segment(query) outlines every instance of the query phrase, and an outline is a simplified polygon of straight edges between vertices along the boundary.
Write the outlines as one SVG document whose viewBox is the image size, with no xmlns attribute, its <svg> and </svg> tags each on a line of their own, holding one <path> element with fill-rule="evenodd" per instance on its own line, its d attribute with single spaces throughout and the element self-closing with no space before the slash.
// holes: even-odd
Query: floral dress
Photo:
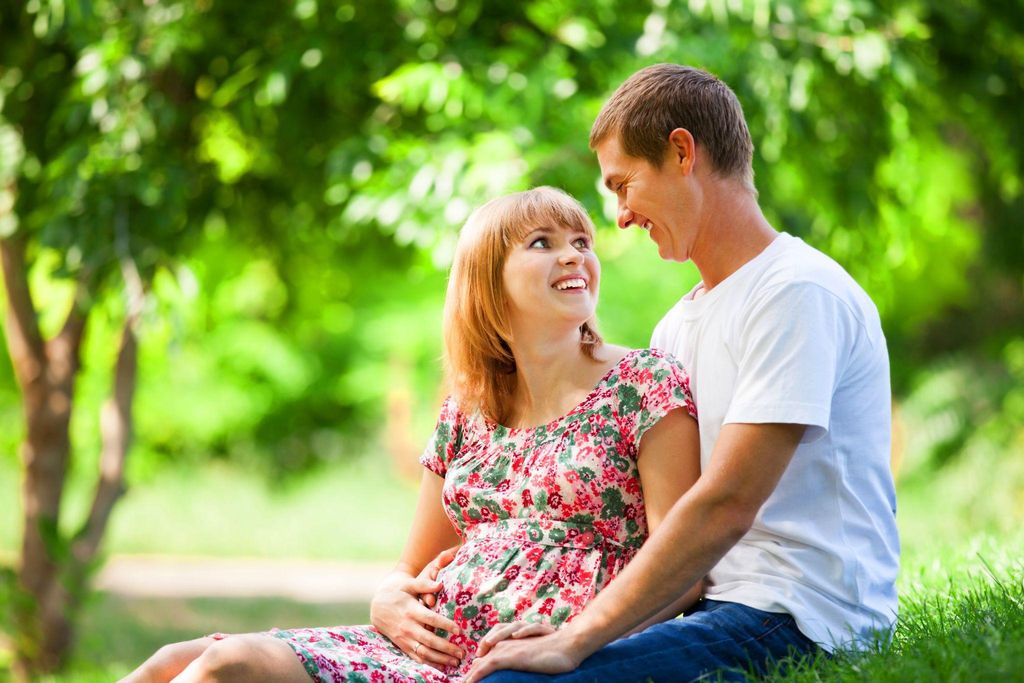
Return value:
<svg viewBox="0 0 1024 683">
<path fill-rule="evenodd" d="M 479 641 L 495 624 L 517 620 L 547 623 L 557 627 L 574 617 L 633 557 L 648 535 L 637 465 L 638 445 L 643 434 L 669 411 L 682 407 L 695 417 L 686 372 L 675 360 L 654 350 L 630 351 L 574 410 L 548 424 L 530 429 L 511 429 L 460 411 L 452 398 L 445 401 L 432 439 L 420 462 L 445 479 L 442 496 L 444 508 L 463 541 L 452 563 L 440 571 L 437 579 L 442 583 L 435 609 L 455 621 L 463 632 L 457 636 L 439 633 L 467 652 L 460 665 L 441 671 L 414 661 L 372 626 L 277 630 L 269 632 L 292 646 L 312 679 L 325 683 L 345 681 L 430 682 L 456 681 L 467 672 Z"/>
</svg>

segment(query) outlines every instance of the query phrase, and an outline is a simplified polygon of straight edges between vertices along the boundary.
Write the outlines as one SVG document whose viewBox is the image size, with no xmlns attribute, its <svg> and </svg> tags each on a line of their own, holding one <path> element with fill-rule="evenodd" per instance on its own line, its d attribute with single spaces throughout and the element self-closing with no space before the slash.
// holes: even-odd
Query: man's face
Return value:
<svg viewBox="0 0 1024 683">
<path fill-rule="evenodd" d="M 673 149 L 667 149 L 665 159 L 659 169 L 644 159 L 629 156 L 622 150 L 618 137 L 613 135 L 605 139 L 595 148 L 605 185 L 618 199 L 617 225 L 624 230 L 633 225 L 645 230 L 658 247 L 662 259 L 682 262 L 689 259 L 696 234 L 693 178 L 688 166 L 680 163 Z"/>
</svg>

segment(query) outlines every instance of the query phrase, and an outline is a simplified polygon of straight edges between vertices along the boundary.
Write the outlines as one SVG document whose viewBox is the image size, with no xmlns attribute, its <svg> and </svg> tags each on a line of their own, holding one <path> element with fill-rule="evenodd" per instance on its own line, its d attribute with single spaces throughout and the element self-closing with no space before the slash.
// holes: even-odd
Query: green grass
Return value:
<svg viewBox="0 0 1024 683">
<path fill-rule="evenodd" d="M 1002 575 L 952 577 L 947 590 L 931 590 L 904 596 L 901 601 L 901 616 L 892 643 L 879 643 L 873 651 L 854 654 L 841 654 L 831 660 L 823 657 L 769 676 L 768 680 L 795 683 L 808 683 L 814 681 L 861 681 L 902 683 L 908 681 L 998 681 L 1021 680 L 1024 675 L 1024 566 L 1018 565 L 1014 571 Z"/>
<path fill-rule="evenodd" d="M 369 614 L 366 604 L 305 604 L 282 599 L 131 599 L 99 593 L 93 597 L 85 608 L 79 629 L 79 638 L 75 653 L 66 673 L 39 679 L 41 683 L 109 683 L 123 676 L 164 644 L 193 638 L 214 632 L 245 632 L 268 629 L 272 626 L 283 628 L 317 625 L 368 623 Z M 0 680 L 4 680 L 4 671 L 0 666 Z"/>
<path fill-rule="evenodd" d="M 369 560 L 397 560 L 414 512 L 417 481 L 401 480 L 390 471 L 390 460 L 365 458 L 358 462 L 327 469 L 285 482 L 267 481 L 265 476 L 219 462 L 199 468 L 165 468 L 150 480 L 133 484 L 115 508 L 103 547 L 106 554 L 159 554 L 240 557 Z M 0 557 L 14 555 L 20 535 L 18 475 L 9 464 L 0 463 Z M 72 480 L 61 525 L 69 532 L 84 517 L 92 482 Z"/>
<path fill-rule="evenodd" d="M 903 541 L 903 566 L 899 581 L 901 600 L 899 627 L 892 642 L 878 645 L 873 652 L 812 661 L 769 676 L 772 681 L 961 681 L 1024 680 L 1024 530 L 1019 523 L 1023 502 L 1021 464 L 1004 458 L 998 470 L 968 459 L 952 467 L 901 481 L 899 519 Z M 168 470 L 133 488 L 117 508 L 107 541 L 106 552 L 382 560 L 393 559 L 401 548 L 413 509 L 416 484 L 394 480 L 386 462 L 363 461 L 283 484 L 267 482 L 257 475 L 217 464 L 194 472 Z M 41 680 L 50 683 L 84 683 L 116 680 L 164 643 L 217 631 L 250 631 L 276 627 L 367 622 L 366 605 L 308 605 L 281 599 L 233 599 L 143 600 L 99 594 L 85 606 L 74 657 L 66 674 Z M 0 553 L 12 554 L 16 544 L 17 475 L 0 467 Z M 76 487 L 69 505 L 70 518 L 84 505 L 86 487 Z M 6 676 L 0 646 L 0 682 Z"/>
<path fill-rule="evenodd" d="M 879 644 L 873 652 L 812 661 L 770 675 L 767 680 L 791 683 L 808 683 L 812 681 L 869 681 L 874 682 L 1019 680 L 1024 669 L 1024 565 L 1005 544 L 993 560 L 956 558 L 954 572 L 947 573 L 930 566 L 908 566 L 908 588 L 903 589 L 899 627 L 891 644 Z M 237 632 L 320 624 L 367 623 L 367 605 L 309 605 L 278 599 L 130 599 L 100 593 L 85 608 L 74 660 L 65 674 L 41 679 L 49 683 L 85 683 L 116 680 L 163 644 L 216 631 Z"/>
</svg>

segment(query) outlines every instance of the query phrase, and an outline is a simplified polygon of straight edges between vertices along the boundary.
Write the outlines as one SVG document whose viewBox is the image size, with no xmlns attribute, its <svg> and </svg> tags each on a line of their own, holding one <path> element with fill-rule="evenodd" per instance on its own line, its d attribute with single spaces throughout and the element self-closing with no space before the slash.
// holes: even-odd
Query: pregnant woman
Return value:
<svg viewBox="0 0 1024 683">
<path fill-rule="evenodd" d="M 481 639 L 497 624 L 516 621 L 558 626 L 572 619 L 629 561 L 678 498 L 699 476 L 698 439 L 686 372 L 675 360 L 653 350 L 630 350 L 602 342 L 594 326 L 600 274 L 592 224 L 580 204 L 558 189 L 539 188 L 490 201 L 470 217 L 460 234 L 446 298 L 444 324 L 446 372 L 451 395 L 443 404 L 437 427 L 420 463 L 425 466 L 417 511 L 402 558 L 373 601 L 373 626 L 308 628 L 236 635 L 219 634 L 164 647 L 124 681 L 151 681 L 458 681 L 469 668 Z M 670 619 L 698 597 L 696 587 L 654 619 Z M 460 543 L 450 563 L 431 564 L 431 559 L 453 544 Z"/>
</svg>

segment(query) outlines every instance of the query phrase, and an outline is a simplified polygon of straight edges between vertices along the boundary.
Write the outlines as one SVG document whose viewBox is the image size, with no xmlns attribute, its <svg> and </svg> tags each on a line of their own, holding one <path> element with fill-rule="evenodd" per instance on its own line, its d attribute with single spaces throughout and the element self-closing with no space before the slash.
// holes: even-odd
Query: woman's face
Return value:
<svg viewBox="0 0 1024 683">
<path fill-rule="evenodd" d="M 506 258 L 503 271 L 503 283 L 513 329 L 520 325 L 547 325 L 563 321 L 568 326 L 577 327 L 593 317 L 597 306 L 600 274 L 600 263 L 593 249 L 592 238 L 588 233 L 567 228 L 561 225 L 540 226 L 527 234 L 521 242 L 512 246 Z"/>
</svg>

